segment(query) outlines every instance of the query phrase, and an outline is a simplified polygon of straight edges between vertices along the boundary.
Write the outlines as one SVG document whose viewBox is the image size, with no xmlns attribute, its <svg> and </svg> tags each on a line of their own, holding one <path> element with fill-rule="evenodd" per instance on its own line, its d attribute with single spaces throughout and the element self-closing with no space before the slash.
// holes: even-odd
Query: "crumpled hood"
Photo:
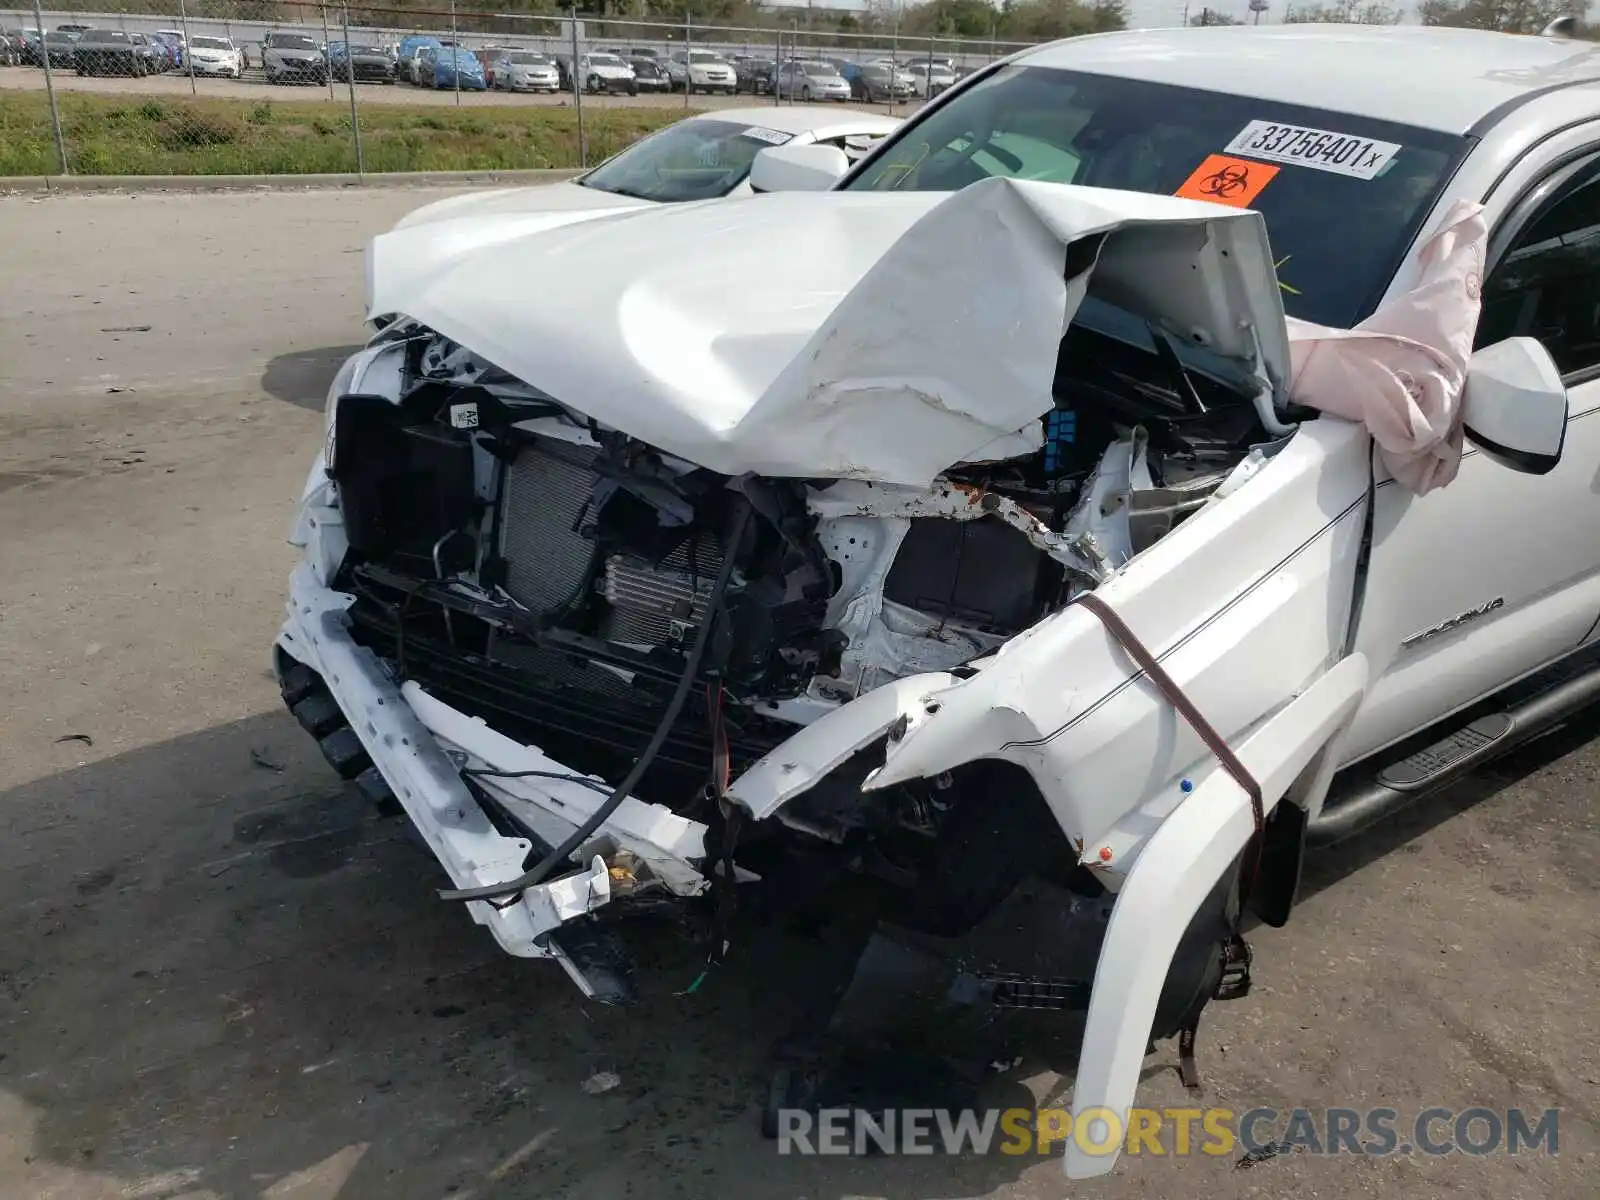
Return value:
<svg viewBox="0 0 1600 1200">
<path fill-rule="evenodd" d="M 373 313 L 405 313 L 596 420 L 723 474 L 850 478 L 923 486 L 955 462 L 1017 456 L 1038 447 L 1062 333 L 1093 281 L 1096 294 L 1224 354 L 1258 363 L 1277 389 L 1287 377 L 1288 339 L 1264 224 L 1257 213 L 1170 197 L 992 178 L 955 193 L 791 193 L 653 208 L 560 225 L 522 215 L 475 218 L 380 235 L 372 245 Z"/>
<path fill-rule="evenodd" d="M 370 241 L 365 256 L 365 307 L 367 319 L 405 312 L 407 299 L 435 276 L 442 266 L 470 253 L 558 227 L 652 206 L 651 203 L 562 182 L 557 184 L 475 192 L 440 200 L 406 215 L 390 233 Z M 549 280 L 535 275 L 534 280 L 548 291 L 551 287 Z"/>
</svg>

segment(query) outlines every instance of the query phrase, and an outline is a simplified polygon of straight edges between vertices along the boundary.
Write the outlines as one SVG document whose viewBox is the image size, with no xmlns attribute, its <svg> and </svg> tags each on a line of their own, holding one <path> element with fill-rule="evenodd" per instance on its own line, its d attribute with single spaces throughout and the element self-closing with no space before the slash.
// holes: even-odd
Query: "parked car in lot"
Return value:
<svg viewBox="0 0 1600 1200">
<path fill-rule="evenodd" d="M 488 85 L 483 65 L 472 51 L 460 46 L 447 46 L 438 48 L 425 48 L 421 68 L 426 79 L 426 87 L 482 91 L 487 89 Z"/>
<path fill-rule="evenodd" d="M 168 46 L 175 48 L 174 60 L 174 67 L 184 67 L 187 62 L 187 37 L 182 29 L 163 29 L 154 31 L 154 36 Z"/>
<path fill-rule="evenodd" d="M 298 33 L 275 31 L 265 35 L 262 45 L 262 64 L 267 82 L 273 84 L 303 83 L 326 84 L 328 65 L 322 49 L 312 37 Z"/>
<path fill-rule="evenodd" d="M 74 45 L 74 63 L 78 76 L 123 75 L 141 77 L 147 74 L 149 59 L 147 46 L 135 41 L 135 35 L 121 30 L 91 29 L 79 35 Z"/>
<path fill-rule="evenodd" d="M 765 147 L 779 145 L 823 145 L 854 156 L 901 125 L 898 119 L 871 113 L 798 105 L 718 110 L 687 118 L 643 138 L 577 179 L 536 186 L 471 192 L 431 203 L 411 212 L 394 226 L 398 230 L 439 221 L 521 214 L 552 214 L 551 220 L 564 221 L 629 207 L 750 194 L 748 172 L 755 155 Z"/>
<path fill-rule="evenodd" d="M 24 60 L 24 53 L 26 46 L 26 38 L 23 30 L 19 28 L 0 27 L 0 65 L 11 66 L 20 65 Z"/>
<path fill-rule="evenodd" d="M 633 58 L 626 60 L 633 72 L 636 92 L 665 92 L 671 90 L 671 82 L 665 66 L 657 57 L 650 56 Z"/>
<path fill-rule="evenodd" d="M 752 94 L 771 94 L 775 64 L 773 58 L 750 55 L 735 55 L 731 61 L 735 71 L 736 91 Z"/>
<path fill-rule="evenodd" d="M 712 51 L 679 50 L 671 52 L 667 60 L 667 69 L 672 88 L 676 90 L 715 92 L 733 95 L 737 89 L 736 75 L 732 65 L 721 55 Z"/>
<path fill-rule="evenodd" d="M 956 75 L 952 67 L 937 61 L 931 62 L 919 61 L 908 64 L 906 71 L 912 84 L 914 95 L 923 98 L 930 98 L 938 95 L 956 83 Z"/>
<path fill-rule="evenodd" d="M 195 75 L 217 76 L 238 79 L 243 76 L 243 54 L 230 38 L 205 35 L 197 35 L 189 42 L 189 50 Z"/>
<path fill-rule="evenodd" d="M 441 40 L 431 35 L 420 35 L 415 34 L 404 37 L 399 41 L 396 51 L 400 77 L 409 83 L 416 85 L 421 83 L 417 72 L 418 58 L 422 49 L 426 47 L 438 48 L 444 44 Z"/>
<path fill-rule="evenodd" d="M 633 68 L 615 54 L 608 52 L 592 52 L 581 56 L 575 69 L 574 76 L 582 81 L 582 86 L 586 92 L 623 92 L 637 95 L 637 85 Z"/>
<path fill-rule="evenodd" d="M 776 84 L 778 95 L 788 99 L 797 99 L 806 103 L 823 100 L 836 101 L 847 101 L 851 99 L 851 87 L 829 61 L 812 59 L 786 61 L 777 69 Z"/>
<path fill-rule="evenodd" d="M 181 36 L 170 32 L 157 30 L 148 35 L 152 43 L 162 49 L 165 61 L 165 70 L 169 71 L 184 67 L 186 63 L 184 41 Z M 241 50 L 241 63 L 244 56 Z"/>
<path fill-rule="evenodd" d="M 560 74 L 552 55 L 521 49 L 497 50 L 493 63 L 490 87 L 504 91 L 556 93 L 560 86 Z"/>
<path fill-rule="evenodd" d="M 959 941 L 961 989 L 991 1008 L 1074 1009 L 1073 1126 L 1115 1132 L 1063 1141 L 1069 1178 L 1113 1171 L 1153 1043 L 1176 1036 L 1183 1079 L 1192 1086 L 1196 1032 L 1211 1001 L 1243 998 L 1268 968 L 1244 941 L 1244 922 L 1289 923 L 1309 857 L 1558 728 L 1592 736 L 1600 693 L 1600 314 L 1594 288 L 1600 177 L 1600 63 L 1583 42 L 1452 29 L 1286 26 L 1106 33 L 1028 49 L 935 99 L 852 170 L 831 147 L 775 145 L 754 158 L 753 184 L 827 190 L 648 208 L 554 228 L 519 210 L 386 232 L 368 248 L 369 315 L 402 315 L 338 371 L 292 539 L 300 549 L 275 657 L 284 701 L 342 775 L 403 813 L 454 883 L 445 894 L 513 955 L 550 958 L 592 997 L 629 998 L 616 919 L 703 916 L 721 954 L 730 888 L 802 904 L 861 871 L 849 911 Z M 1341 1003 L 1336 953 L 1280 960 L 1258 1003 L 1309 990 Z M 1431 1022 L 1439 999 L 1398 985 L 1378 1003 Z M 1523 866 L 1485 856 L 1481 885 Z M 1382 955 L 1387 931 L 1371 928 L 1358 950 Z"/>
<path fill-rule="evenodd" d="M 170 65 L 166 46 L 158 41 L 151 35 L 131 30 L 129 35 L 134 44 L 136 53 L 140 60 L 146 75 L 158 75 L 164 73 Z"/>
<path fill-rule="evenodd" d="M 328 68 L 335 81 L 350 82 L 353 71 L 355 81 L 394 83 L 397 72 L 396 59 L 387 49 L 373 42 L 355 42 L 349 45 L 342 40 L 328 43 L 327 51 Z M 195 53 L 198 62 L 199 39 L 195 40 Z"/>
<path fill-rule="evenodd" d="M 58 28 L 50 31 L 44 35 L 42 43 L 44 55 L 52 68 L 73 66 L 75 62 L 75 45 L 80 36 L 77 30 L 63 30 Z"/>
<path fill-rule="evenodd" d="M 481 66 L 487 87 L 493 89 L 495 85 L 494 61 L 500 47 L 477 47 L 471 51 L 477 59 Z"/>
<path fill-rule="evenodd" d="M 854 99 L 876 102 L 893 102 L 912 98 L 915 94 L 915 86 L 909 73 L 888 61 L 873 61 L 854 65 L 847 77 Z"/>
</svg>

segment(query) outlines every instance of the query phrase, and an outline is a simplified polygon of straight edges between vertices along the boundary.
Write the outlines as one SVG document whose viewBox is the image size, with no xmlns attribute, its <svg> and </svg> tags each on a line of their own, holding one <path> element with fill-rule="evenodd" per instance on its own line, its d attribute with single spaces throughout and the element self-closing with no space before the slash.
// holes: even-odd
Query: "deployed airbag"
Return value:
<svg viewBox="0 0 1600 1200">
<path fill-rule="evenodd" d="M 1417 285 L 1386 303 L 1352 329 L 1339 329 L 1289 320 L 1292 371 L 1289 396 L 1297 402 L 1367 425 L 1389 470 L 1402 485 L 1418 495 L 1446 485 L 1456 477 L 1462 449 L 1462 408 L 1467 366 L 1479 317 L 1488 228 L 1481 205 L 1458 200 L 1419 252 L 1421 271 Z"/>
</svg>

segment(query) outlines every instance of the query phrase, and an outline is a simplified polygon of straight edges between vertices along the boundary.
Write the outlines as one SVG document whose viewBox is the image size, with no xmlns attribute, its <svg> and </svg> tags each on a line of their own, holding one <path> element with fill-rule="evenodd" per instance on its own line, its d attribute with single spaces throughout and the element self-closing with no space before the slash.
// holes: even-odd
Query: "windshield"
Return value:
<svg viewBox="0 0 1600 1200">
<path fill-rule="evenodd" d="M 791 140 L 791 134 L 738 122 L 701 118 L 680 122 L 636 143 L 579 180 L 580 185 L 659 203 L 698 200 L 725 196 L 745 180 L 754 157 L 759 150 Z"/>
<path fill-rule="evenodd" d="M 1321 110 L 1121 78 L 1034 67 L 1008 67 L 910 125 L 843 187 L 847 190 L 951 191 L 993 175 L 1212 200 L 1259 211 L 1267 224 L 1286 312 L 1301 319 L 1345 328 L 1372 311 L 1421 223 L 1467 146 L 1459 136 Z"/>
<path fill-rule="evenodd" d="M 695 63 L 725 65 L 724 59 L 719 54 L 712 52 L 690 52 L 690 61 Z"/>
<path fill-rule="evenodd" d="M 612 54 L 600 53 L 589 55 L 589 62 L 593 65 L 615 66 L 619 67 L 623 65 L 621 59 Z"/>
<path fill-rule="evenodd" d="M 107 44 L 127 44 L 131 42 L 130 35 L 124 32 L 116 31 L 92 31 L 84 34 L 82 40 Z"/>
<path fill-rule="evenodd" d="M 519 52 L 507 55 L 507 60 L 515 65 L 538 66 L 548 66 L 553 65 L 549 58 L 536 54 L 524 52 Z"/>
<path fill-rule="evenodd" d="M 211 37 L 199 36 L 192 39 L 192 48 L 199 49 L 232 50 L 231 44 L 225 40 Z"/>
<path fill-rule="evenodd" d="M 306 50 L 316 50 L 316 43 L 308 36 L 280 34 L 274 34 L 269 37 L 267 44 L 275 48 Z"/>
</svg>

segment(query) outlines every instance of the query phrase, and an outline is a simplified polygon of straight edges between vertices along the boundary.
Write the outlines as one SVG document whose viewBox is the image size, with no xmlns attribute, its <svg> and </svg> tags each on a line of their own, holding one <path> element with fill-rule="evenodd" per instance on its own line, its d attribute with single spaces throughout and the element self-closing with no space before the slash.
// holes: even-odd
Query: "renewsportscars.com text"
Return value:
<svg viewBox="0 0 1600 1200">
<path fill-rule="evenodd" d="M 929 1155 L 1017 1155 L 1061 1153 L 1070 1141 L 1088 1154 L 1122 1153 L 1178 1157 L 1297 1152 L 1372 1157 L 1420 1155 L 1558 1154 L 1558 1109 L 1542 1110 L 1428 1107 L 1407 1116 L 1392 1108 L 1273 1109 L 1264 1107 L 1245 1110 L 1197 1108 L 1131 1109 L 1126 1122 L 1110 1109 L 1089 1109 L 1076 1120 L 1067 1109 L 939 1110 L 785 1109 L 778 1113 L 778 1153 L 792 1155 L 860 1155 L 870 1153 Z"/>
</svg>

